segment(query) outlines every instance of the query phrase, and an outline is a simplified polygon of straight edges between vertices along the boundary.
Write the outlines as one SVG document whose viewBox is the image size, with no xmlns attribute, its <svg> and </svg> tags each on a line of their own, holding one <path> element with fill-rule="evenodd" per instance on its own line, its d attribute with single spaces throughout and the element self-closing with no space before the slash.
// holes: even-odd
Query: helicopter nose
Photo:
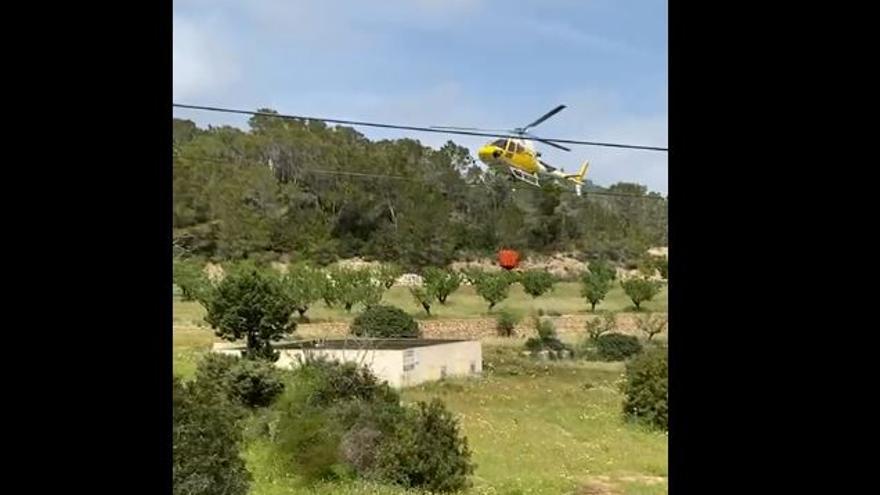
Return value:
<svg viewBox="0 0 880 495">
<path fill-rule="evenodd" d="M 496 153 L 496 148 L 490 145 L 486 145 L 479 149 L 478 153 L 479 159 L 485 163 L 489 163 L 500 155 Z"/>
</svg>

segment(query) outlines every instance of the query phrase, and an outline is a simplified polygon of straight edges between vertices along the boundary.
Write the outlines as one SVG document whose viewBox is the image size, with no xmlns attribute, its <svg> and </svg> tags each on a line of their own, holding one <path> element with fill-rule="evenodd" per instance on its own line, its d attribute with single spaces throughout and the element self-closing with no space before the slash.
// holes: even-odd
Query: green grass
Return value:
<svg viewBox="0 0 880 495">
<path fill-rule="evenodd" d="M 469 494 L 575 494 L 579 488 L 591 483 L 613 488 L 615 494 L 650 495 L 667 494 L 667 435 L 625 422 L 620 414 L 622 397 L 616 386 L 623 369 L 621 363 L 553 362 L 539 363 L 520 356 L 521 340 L 493 338 L 483 341 L 484 375 L 482 379 L 447 381 L 403 390 L 405 402 L 440 397 L 459 417 L 478 465 Z M 418 493 L 397 488 L 363 483 L 328 483 L 307 487 L 279 463 L 266 439 L 249 440 L 243 454 L 254 477 L 251 495 L 279 495 L 284 494 L 401 495 Z M 198 303 L 178 301 L 174 301 L 174 373 L 185 378 L 193 375 L 198 359 L 218 340 L 203 322 L 204 310 Z M 580 296 L 578 283 L 558 283 L 553 293 L 534 299 L 524 294 L 518 284 L 511 288 L 511 297 L 493 309 L 516 308 L 520 313 L 540 309 L 563 314 L 587 313 L 589 308 Z M 486 317 L 486 304 L 468 287 L 462 287 L 449 298 L 447 306 L 435 305 L 436 318 Z M 386 293 L 384 301 L 416 315 L 424 314 L 404 287 L 395 287 Z M 338 321 L 353 318 L 340 309 L 317 305 L 308 312 L 313 321 Z M 598 309 L 627 312 L 633 306 L 618 285 Z M 647 310 L 666 311 L 666 289 L 652 301 L 643 305 Z"/>
<path fill-rule="evenodd" d="M 668 493 L 667 435 L 625 421 L 621 415 L 622 396 L 617 388 L 623 369 L 622 363 L 553 362 L 540 363 L 521 356 L 519 346 L 512 345 L 484 346 L 484 377 L 477 379 L 445 381 L 403 390 L 406 403 L 438 397 L 459 417 L 463 433 L 467 436 L 477 467 L 473 480 L 475 485 L 467 494 L 552 494 L 577 493 L 578 488 L 598 480 L 623 495 L 656 495 Z M 253 475 L 252 495 L 300 494 L 403 495 L 417 492 L 360 482 L 334 483 L 305 486 L 280 463 L 266 440 L 258 438 L 247 442 L 243 454 Z M 175 373 L 191 377 L 197 359 L 210 346 L 211 334 L 203 329 L 175 336 Z"/>
</svg>

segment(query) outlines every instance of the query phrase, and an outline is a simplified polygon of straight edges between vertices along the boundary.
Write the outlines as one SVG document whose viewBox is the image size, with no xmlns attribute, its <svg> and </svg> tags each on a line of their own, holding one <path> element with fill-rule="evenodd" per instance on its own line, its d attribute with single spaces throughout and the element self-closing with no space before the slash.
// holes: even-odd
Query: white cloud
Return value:
<svg viewBox="0 0 880 495">
<path fill-rule="evenodd" d="M 212 34 L 218 31 L 211 29 L 210 23 L 197 24 L 176 14 L 173 18 L 173 98 L 183 100 L 207 97 L 227 88 L 237 79 L 239 72 L 234 53 Z"/>
</svg>

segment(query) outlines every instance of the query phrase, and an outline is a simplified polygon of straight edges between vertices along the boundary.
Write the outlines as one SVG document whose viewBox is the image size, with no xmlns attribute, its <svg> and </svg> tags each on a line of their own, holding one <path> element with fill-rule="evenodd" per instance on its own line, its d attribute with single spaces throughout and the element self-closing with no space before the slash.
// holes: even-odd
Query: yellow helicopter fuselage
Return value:
<svg viewBox="0 0 880 495">
<path fill-rule="evenodd" d="M 504 166 L 518 169 L 529 174 L 535 174 L 543 170 L 537 157 L 537 153 L 522 140 L 512 139 L 502 139 L 487 144 L 478 150 L 478 155 L 480 160 L 488 166 Z"/>
<path fill-rule="evenodd" d="M 485 145 L 477 151 L 479 159 L 488 166 L 500 168 L 507 167 L 515 177 L 533 185 L 539 185 L 539 175 L 549 175 L 559 179 L 562 179 L 574 184 L 577 195 L 581 196 L 581 190 L 589 163 L 585 161 L 577 174 L 569 174 L 543 163 L 539 158 L 539 155 L 530 143 L 524 140 L 516 139 L 500 139 Z"/>
</svg>

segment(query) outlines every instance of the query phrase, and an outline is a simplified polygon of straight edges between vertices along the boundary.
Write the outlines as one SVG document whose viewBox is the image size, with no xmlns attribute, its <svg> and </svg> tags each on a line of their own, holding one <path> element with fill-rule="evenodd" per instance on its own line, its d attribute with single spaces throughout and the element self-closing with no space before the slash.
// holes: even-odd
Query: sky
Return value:
<svg viewBox="0 0 880 495">
<path fill-rule="evenodd" d="M 533 130 L 537 136 L 662 146 L 667 146 L 667 0 L 175 0 L 173 10 L 173 94 L 175 103 L 248 109 L 269 108 L 288 114 L 423 126 L 439 125 L 509 129 L 525 125 L 560 103 L 568 107 Z M 574 145 L 569 153 L 538 144 L 546 163 L 574 172 L 585 158 L 591 161 L 588 179 L 605 186 L 618 182 L 638 182 L 666 195 L 668 153 Z M 450 139 L 475 151 L 490 138 L 357 128 L 370 139 L 410 137 L 437 148 Z M 177 109 L 174 116 L 193 120 L 200 125 L 232 125 L 246 128 L 247 117 Z"/>
</svg>

